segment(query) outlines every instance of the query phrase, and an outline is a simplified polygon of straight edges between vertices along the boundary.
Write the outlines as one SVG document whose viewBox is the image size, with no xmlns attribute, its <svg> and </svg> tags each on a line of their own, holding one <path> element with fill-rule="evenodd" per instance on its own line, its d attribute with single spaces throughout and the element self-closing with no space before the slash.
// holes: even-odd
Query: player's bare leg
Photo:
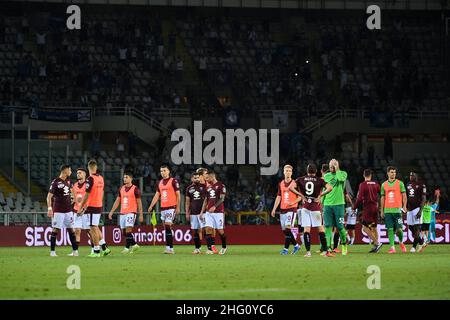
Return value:
<svg viewBox="0 0 450 320">
<path fill-rule="evenodd" d="M 106 241 L 104 240 L 102 232 L 101 232 L 99 227 L 97 225 L 96 231 L 97 229 L 98 239 L 98 243 L 101 248 L 102 252 L 101 255 L 104 256 L 108 255 L 111 251 L 108 247 Z"/>
<path fill-rule="evenodd" d="M 132 227 L 125 227 L 127 228 L 123 229 L 126 243 L 124 250 L 120 253 L 129 253 L 131 254 L 138 250 L 140 248 L 138 244 L 136 243 L 132 233 Z"/>
<path fill-rule="evenodd" d="M 402 253 L 406 253 L 407 252 L 406 247 L 403 242 L 403 232 L 402 228 L 398 228 L 396 234 L 397 232 L 397 236 L 399 240 L 399 245 L 402 252 Z"/>
<path fill-rule="evenodd" d="M 304 231 L 303 235 L 305 248 L 306 250 L 306 254 L 303 256 L 308 258 L 311 257 L 311 253 L 310 250 L 311 246 L 310 229 L 312 228 L 308 227 L 304 227 Z"/>
<path fill-rule="evenodd" d="M 68 228 L 67 231 L 69 234 L 69 238 L 71 243 L 72 249 L 72 253 L 68 254 L 68 256 L 78 256 L 78 245 L 79 241 L 77 241 L 76 233 L 74 229 L 70 228 Z M 81 230 L 80 231 L 81 233 Z"/>
<path fill-rule="evenodd" d="M 95 226 L 91 226 L 90 231 L 91 242 L 93 243 L 93 253 L 89 256 L 94 257 L 99 257 L 100 255 L 100 251 L 98 234 L 96 229 L 98 229 L 99 228 Z"/>
<path fill-rule="evenodd" d="M 225 254 L 227 250 L 226 237 L 226 236 L 223 229 L 217 229 L 217 233 L 218 232 L 221 239 L 222 247 L 219 253 L 219 255 L 221 255 Z"/>
<path fill-rule="evenodd" d="M 168 222 L 165 222 L 164 225 L 165 229 L 166 241 L 166 250 L 162 253 L 167 254 L 173 254 L 175 253 L 173 247 L 173 234 L 171 226 L 172 226 L 172 223 Z"/>
<path fill-rule="evenodd" d="M 79 228 L 75 228 L 77 229 L 74 229 L 76 241 L 79 244 L 81 241 L 81 229 Z"/>
<path fill-rule="evenodd" d="M 341 239 L 339 231 L 337 228 L 334 228 L 333 241 L 333 252 L 336 253 L 341 253 L 341 250 L 337 247 L 339 246 L 339 242 Z"/>
<path fill-rule="evenodd" d="M 201 241 L 202 235 L 201 237 L 202 229 L 192 229 L 194 233 L 194 237 L 193 235 L 195 250 L 194 248 L 193 254 L 201 254 Z"/>
<path fill-rule="evenodd" d="M 207 250 L 206 254 L 214 254 L 218 253 L 216 249 L 215 248 L 215 240 L 213 237 L 213 228 L 209 227 L 206 227 L 205 230 L 206 234 L 206 238 L 207 246 L 208 250 Z"/>
<path fill-rule="evenodd" d="M 319 251 L 316 252 L 322 254 L 320 255 L 325 255 L 327 251 L 327 244 L 325 232 L 325 229 L 323 225 L 322 225 L 318 227 L 317 228 L 319 234 L 319 238 L 321 245 L 321 247 Z"/>
<path fill-rule="evenodd" d="M 300 246 L 297 242 L 292 232 L 291 228 L 286 226 L 286 231 L 285 229 L 287 236 L 287 240 L 285 241 L 290 241 L 290 244 L 294 245 L 294 248 L 291 254 L 295 254 L 300 250 Z M 285 247 L 286 249 L 286 246 Z"/>
<path fill-rule="evenodd" d="M 89 239 L 91 240 L 89 241 L 91 246 L 91 254 L 95 253 L 94 252 L 94 245 L 91 234 L 90 229 L 88 229 L 87 231 L 86 229 L 86 234 L 87 234 Z"/>
<path fill-rule="evenodd" d="M 422 225 L 417 224 L 416 225 L 410 226 L 409 227 L 410 231 L 412 232 L 414 239 L 412 247 L 410 251 L 411 252 L 415 252 L 420 250 L 424 243 L 420 235 L 421 231 L 420 232 L 421 226 Z M 419 247 L 417 250 L 417 245 L 419 245 Z"/>
<path fill-rule="evenodd" d="M 57 228 L 53 228 L 52 231 L 50 239 L 50 248 L 50 256 L 55 257 L 57 256 L 55 249 L 56 247 L 56 242 L 57 236 L 59 232 L 59 229 Z"/>
<path fill-rule="evenodd" d="M 349 229 L 347 232 L 347 240 L 350 245 L 353 245 L 354 244 L 355 236 L 355 230 L 353 229 Z"/>
<path fill-rule="evenodd" d="M 77 248 L 76 253 L 75 251 L 70 254 L 67 255 L 72 256 L 78 256 L 78 249 L 81 239 L 81 229 L 79 228 L 75 228 L 74 231 L 75 237 L 75 241 Z"/>
<path fill-rule="evenodd" d="M 382 245 L 379 241 L 378 238 L 378 232 L 376 226 L 365 226 L 363 225 L 362 227 L 364 232 L 368 235 L 374 245 L 374 247 L 368 252 L 371 253 L 377 253 L 380 249 Z"/>
</svg>

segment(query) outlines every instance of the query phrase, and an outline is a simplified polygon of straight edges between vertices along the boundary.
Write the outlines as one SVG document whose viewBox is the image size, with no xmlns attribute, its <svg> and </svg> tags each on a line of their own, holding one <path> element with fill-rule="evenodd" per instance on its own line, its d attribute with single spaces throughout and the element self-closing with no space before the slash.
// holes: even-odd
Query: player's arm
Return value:
<svg viewBox="0 0 450 320">
<path fill-rule="evenodd" d="M 48 192 L 46 200 L 47 201 L 48 211 L 47 216 L 51 218 L 52 216 L 53 218 L 53 214 L 52 203 L 53 193 L 49 192 Z"/>
<path fill-rule="evenodd" d="M 203 219 L 204 219 L 204 213 L 206 209 L 207 203 L 207 198 L 205 197 L 203 202 L 202 207 L 200 214 L 200 218 Z"/>
<path fill-rule="evenodd" d="M 353 202 L 351 197 L 347 192 L 346 195 L 345 195 L 348 202 L 349 202 L 352 207 L 353 203 Z"/>
<path fill-rule="evenodd" d="M 156 204 L 159 199 L 160 195 L 159 191 L 156 191 L 156 192 L 153 198 L 152 199 L 151 203 L 148 209 L 149 214 L 151 212 L 153 208 Z"/>
<path fill-rule="evenodd" d="M 337 181 L 344 182 L 347 178 L 347 172 L 345 171 L 340 170 L 339 163 L 337 160 L 334 160 L 334 164 L 336 171 L 336 177 Z"/>
<path fill-rule="evenodd" d="M 142 198 L 140 197 L 136 199 L 137 203 L 138 210 L 139 216 L 139 222 L 142 223 L 143 223 L 144 220 L 143 215 L 143 209 Z"/>
<path fill-rule="evenodd" d="M 404 213 L 408 212 L 407 211 L 407 198 L 406 189 L 403 183 L 404 182 L 400 182 L 400 187 L 402 195 L 402 204 L 403 204 L 402 208 Z"/>
<path fill-rule="evenodd" d="M 220 196 L 220 197 L 216 203 L 215 202 L 214 206 L 209 209 L 210 212 L 215 212 L 215 209 L 223 203 L 225 198 L 225 194 L 222 193 Z"/>
<path fill-rule="evenodd" d="M 115 201 L 108 215 L 109 220 L 112 220 L 112 217 L 115 211 L 116 211 L 120 204 L 120 197 L 118 196 Z"/>
<path fill-rule="evenodd" d="M 279 205 L 281 201 L 281 196 L 277 195 L 276 199 L 275 200 L 273 208 L 271 214 L 272 217 L 275 217 L 275 212 Z"/>
<path fill-rule="evenodd" d="M 187 221 L 190 221 L 190 198 L 187 194 L 185 197 L 185 205 L 186 217 Z"/>
<path fill-rule="evenodd" d="M 174 193 L 176 193 L 176 200 L 177 202 L 176 201 L 175 215 L 179 214 L 180 212 L 181 195 L 179 190 L 178 190 Z"/>
<path fill-rule="evenodd" d="M 85 207 L 86 204 L 88 200 L 90 192 L 87 192 L 87 190 L 80 205 L 78 210 L 78 214 L 83 214 L 86 208 Z"/>
<path fill-rule="evenodd" d="M 435 202 L 439 207 L 440 194 L 441 193 L 437 193 L 436 196 L 436 202 Z"/>
<path fill-rule="evenodd" d="M 352 210 L 355 210 L 359 206 L 362 201 L 362 184 L 359 185 L 359 186 L 357 195 L 355 203 L 352 206 Z"/>
<path fill-rule="evenodd" d="M 416 216 L 416 219 L 419 219 L 420 218 L 422 214 L 422 210 L 426 202 L 426 188 L 424 184 L 423 186 L 423 190 L 421 203 L 420 208 Z"/>
<path fill-rule="evenodd" d="M 403 208 L 403 212 L 407 212 L 406 206 L 407 204 L 407 197 L 406 193 L 402 193 L 402 201 L 403 205 L 402 210 Z"/>
<path fill-rule="evenodd" d="M 315 201 L 318 202 L 320 202 L 322 197 L 323 197 L 329 193 L 333 190 L 333 186 L 328 183 L 326 183 L 325 186 L 325 190 L 322 191 L 316 199 Z"/>
<path fill-rule="evenodd" d="M 290 191 L 301 197 L 305 197 L 304 196 L 301 192 L 297 190 L 295 186 L 290 186 L 289 191 Z"/>
<path fill-rule="evenodd" d="M 295 201 L 294 201 L 290 203 L 289 202 L 289 206 L 291 206 L 301 201 L 307 201 L 307 200 L 303 193 L 294 186 L 290 186 L 289 190 L 298 196 Z"/>
<path fill-rule="evenodd" d="M 289 204 L 287 205 L 292 206 L 300 202 L 301 201 L 306 201 L 303 195 L 302 195 L 298 197 L 297 197 L 295 201 L 289 203 Z"/>
<path fill-rule="evenodd" d="M 73 190 L 73 187 L 70 188 L 71 200 L 71 204 L 74 204 L 75 202 L 75 194 Z"/>
</svg>

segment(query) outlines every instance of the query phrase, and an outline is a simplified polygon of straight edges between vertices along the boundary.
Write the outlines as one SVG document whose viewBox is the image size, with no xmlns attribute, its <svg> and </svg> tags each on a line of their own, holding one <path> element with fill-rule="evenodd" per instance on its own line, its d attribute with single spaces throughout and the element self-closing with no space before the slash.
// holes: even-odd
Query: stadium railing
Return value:
<svg viewBox="0 0 450 320">
<path fill-rule="evenodd" d="M 102 116 L 107 116 L 112 115 L 110 116 L 125 115 L 132 115 L 147 120 L 151 120 L 156 121 L 137 107 L 98 107 L 93 110 L 95 110 L 95 115 Z M 152 109 L 150 113 L 154 116 L 169 117 L 167 118 L 178 117 L 188 117 L 191 115 L 189 109 L 177 108 L 162 108 L 160 109 Z"/>
<path fill-rule="evenodd" d="M 336 119 L 370 119 L 372 111 L 362 110 L 349 110 L 344 109 L 340 110 L 336 110 L 324 116 L 303 129 L 302 132 L 307 133 L 313 131 L 322 127 L 326 124 Z M 408 119 L 412 120 L 431 119 L 450 119 L 450 111 L 407 111 L 403 112 L 399 111 L 397 112 L 393 112 L 393 118 L 396 120 L 401 120 Z"/>
</svg>

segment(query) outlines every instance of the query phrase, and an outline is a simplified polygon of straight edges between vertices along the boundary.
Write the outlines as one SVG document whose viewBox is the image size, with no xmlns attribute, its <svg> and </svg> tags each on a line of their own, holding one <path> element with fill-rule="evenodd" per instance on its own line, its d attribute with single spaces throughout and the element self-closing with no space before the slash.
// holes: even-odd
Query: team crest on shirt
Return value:
<svg viewBox="0 0 450 320">
<path fill-rule="evenodd" d="M 69 195 L 70 189 L 66 184 L 63 189 L 64 193 L 64 197 L 65 196 Z"/>
<path fill-rule="evenodd" d="M 193 187 L 188 190 L 189 193 L 193 193 L 195 191 L 195 187 L 194 189 Z"/>
<path fill-rule="evenodd" d="M 161 194 L 162 198 L 167 198 L 168 197 L 168 193 L 167 190 L 163 190 Z"/>
<path fill-rule="evenodd" d="M 388 199 L 391 203 L 392 201 L 393 203 L 395 195 L 394 191 L 389 191 L 388 195 Z"/>
</svg>

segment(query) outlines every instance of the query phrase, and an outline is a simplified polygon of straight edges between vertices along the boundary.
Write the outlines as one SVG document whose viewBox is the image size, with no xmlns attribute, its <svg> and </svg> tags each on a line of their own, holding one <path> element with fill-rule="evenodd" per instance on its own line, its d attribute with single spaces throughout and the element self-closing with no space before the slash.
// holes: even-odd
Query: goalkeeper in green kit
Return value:
<svg viewBox="0 0 450 320">
<path fill-rule="evenodd" d="M 336 227 L 340 235 L 342 246 L 342 255 L 347 255 L 347 247 L 346 243 L 347 239 L 347 233 L 344 227 L 345 199 L 344 195 L 345 181 L 347 178 L 347 172 L 340 170 L 339 163 L 336 159 L 332 159 L 329 164 L 329 172 L 325 174 L 324 179 L 326 183 L 330 184 L 333 188 L 331 192 L 326 195 L 323 201 L 323 210 L 324 222 L 327 245 L 328 246 L 326 257 L 333 257 L 334 255 L 331 251 L 331 243 L 333 235 L 333 227 Z"/>
</svg>

